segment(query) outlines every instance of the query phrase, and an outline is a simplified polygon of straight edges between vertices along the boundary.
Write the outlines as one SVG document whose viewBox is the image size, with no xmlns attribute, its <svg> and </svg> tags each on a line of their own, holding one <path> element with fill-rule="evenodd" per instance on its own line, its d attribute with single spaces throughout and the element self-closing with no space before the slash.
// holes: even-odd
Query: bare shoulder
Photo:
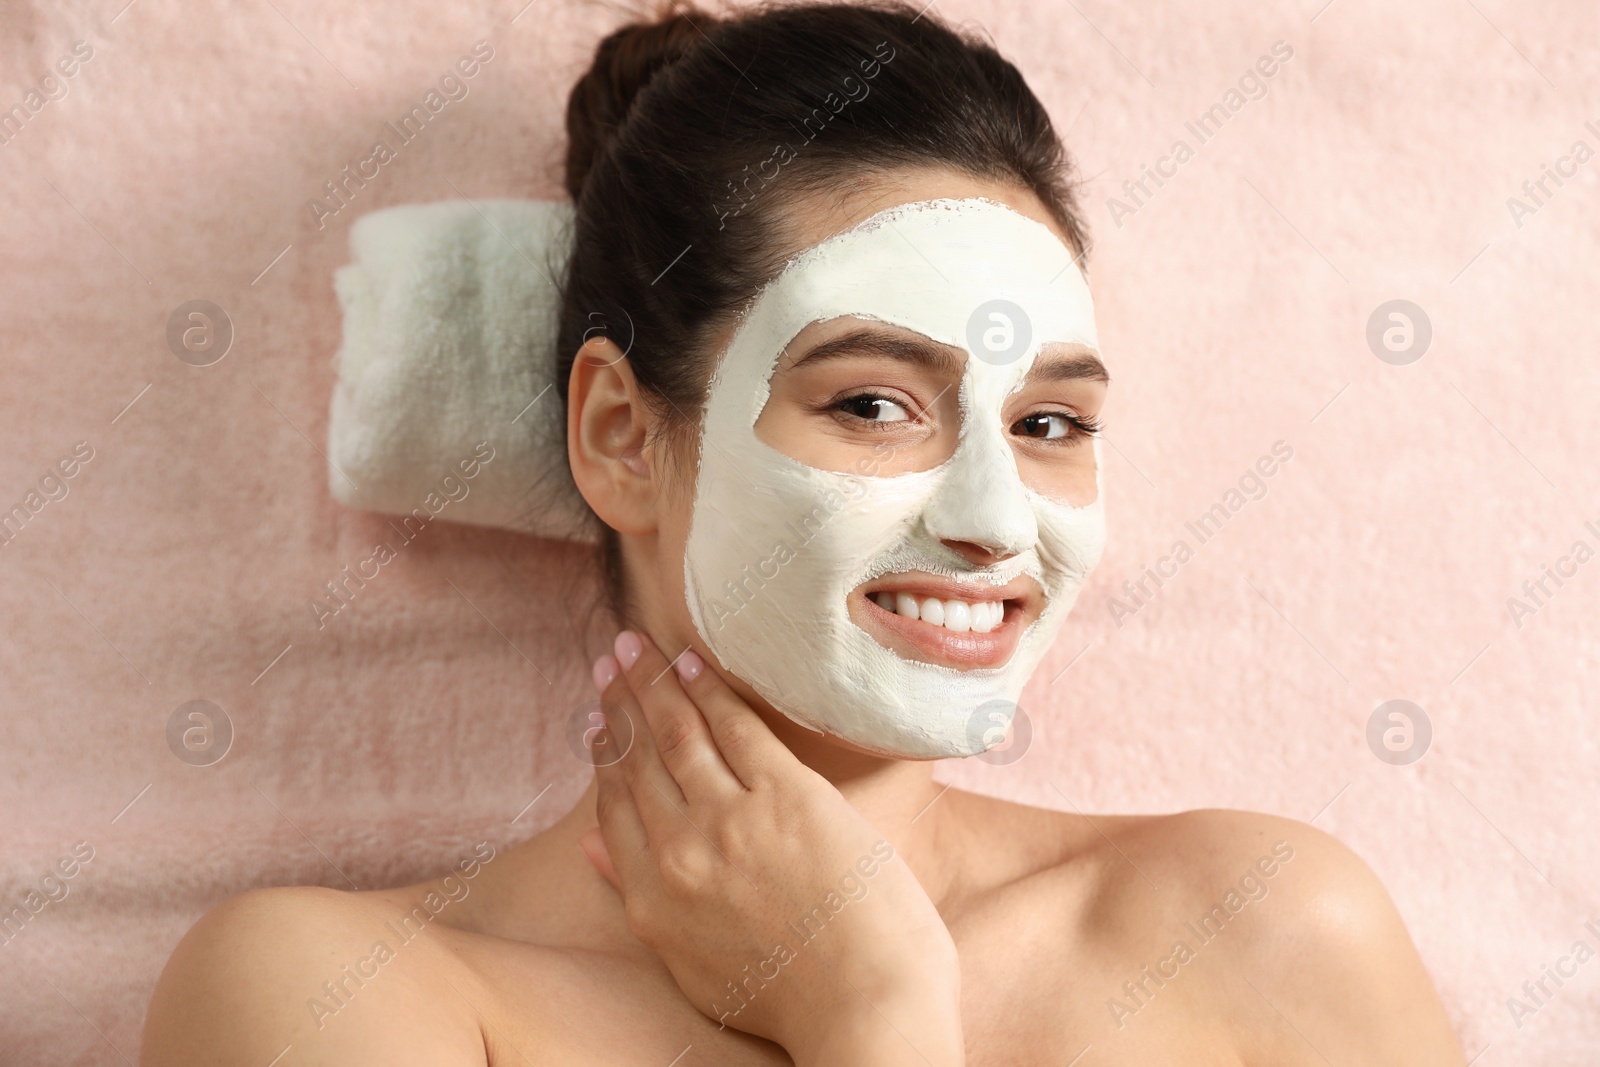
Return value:
<svg viewBox="0 0 1600 1067">
<path fill-rule="evenodd" d="M 1181 975 L 1195 959 L 1212 978 L 1195 986 L 1217 1000 L 1208 1006 L 1239 1018 L 1240 1048 L 1250 1050 L 1247 1062 L 1300 1063 L 1351 1062 L 1459 1067 L 1465 1059 L 1428 973 L 1388 892 L 1367 863 L 1340 840 L 1306 823 L 1266 814 L 1224 809 L 1201 809 L 1170 815 L 1088 820 L 1100 823 L 1103 870 L 1097 905 L 1103 920 L 1120 929 L 1158 914 L 1172 944 L 1153 964 L 1158 974 Z M 1128 996 L 1129 1011 L 1141 1010 L 1140 999 L 1159 995 L 1153 981 Z"/>
<path fill-rule="evenodd" d="M 403 944 L 391 918 L 404 893 L 350 893 L 315 887 L 256 889 L 231 898 L 208 912 L 178 944 L 160 977 L 146 1020 L 141 1056 L 142 1067 L 200 1063 L 257 1067 L 277 1061 L 291 1048 L 295 1064 L 484 1065 L 484 1042 L 476 1018 L 439 983 L 453 968 L 447 952 L 429 937 Z"/>
<path fill-rule="evenodd" d="M 1231 917 L 1252 910 L 1251 934 L 1275 942 L 1293 931 L 1297 938 L 1338 947 L 1387 946 L 1397 933 L 1409 943 L 1402 922 L 1384 886 L 1366 862 L 1339 839 L 1304 822 L 1268 814 L 1228 809 L 1199 809 L 1165 816 L 1141 817 L 1107 826 L 1107 847 L 1117 849 L 1127 868 L 1121 879 L 1153 880 L 1168 896 L 1188 908 L 1216 904 Z M 1271 898 L 1275 906 L 1256 908 Z"/>
</svg>

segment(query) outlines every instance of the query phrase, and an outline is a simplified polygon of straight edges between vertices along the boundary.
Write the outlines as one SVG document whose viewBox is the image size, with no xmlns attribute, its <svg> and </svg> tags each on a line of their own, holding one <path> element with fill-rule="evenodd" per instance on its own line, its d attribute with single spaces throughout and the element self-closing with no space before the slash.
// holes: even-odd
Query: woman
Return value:
<svg viewBox="0 0 1600 1067">
<path fill-rule="evenodd" d="M 1087 247 L 1052 124 L 1013 66 L 915 8 L 812 5 L 757 10 L 725 19 L 687 10 L 609 36 L 570 99 L 567 184 L 578 214 L 559 348 L 572 475 L 599 520 L 611 605 L 626 627 L 593 668 L 607 725 L 590 733 L 597 780 L 554 827 L 502 854 L 485 845 L 444 880 L 371 893 L 294 887 L 247 892 L 210 912 L 175 950 L 149 1011 L 144 1064 L 713 1064 L 1462 1064 L 1462 1052 L 1395 909 L 1368 867 L 1331 837 L 1294 821 L 1233 811 L 1087 818 L 936 787 L 930 758 L 984 752 L 1012 717 L 1018 692 L 1099 556 L 1103 535 L 1096 431 L 1109 380 L 1080 264 Z"/>
</svg>

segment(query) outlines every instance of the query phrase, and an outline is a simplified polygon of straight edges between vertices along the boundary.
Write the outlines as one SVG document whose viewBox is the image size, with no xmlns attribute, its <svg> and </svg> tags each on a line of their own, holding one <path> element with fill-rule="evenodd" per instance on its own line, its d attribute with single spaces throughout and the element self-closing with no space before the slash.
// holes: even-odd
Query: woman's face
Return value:
<svg viewBox="0 0 1600 1067">
<path fill-rule="evenodd" d="M 692 644 L 751 698 L 868 752 L 923 757 L 971 754 L 991 745 L 1010 712 L 989 706 L 1014 699 L 1099 555 L 1101 527 L 1095 430 L 1109 382 L 1096 347 L 1091 304 L 1069 244 L 1040 202 L 1028 192 L 945 172 L 916 172 L 862 184 L 841 202 L 809 204 L 785 218 L 787 245 L 797 253 L 829 242 L 832 257 L 801 268 L 710 342 L 719 360 L 699 436 L 665 436 L 645 460 L 656 477 L 651 536 L 624 536 L 624 559 L 645 627 L 671 655 Z M 862 236 L 848 231 L 883 210 L 931 200 L 958 201 L 953 215 L 903 217 Z M 1016 300 L 997 317 L 983 314 L 991 299 Z M 843 294 L 826 291 L 839 276 L 856 280 Z"/>
</svg>

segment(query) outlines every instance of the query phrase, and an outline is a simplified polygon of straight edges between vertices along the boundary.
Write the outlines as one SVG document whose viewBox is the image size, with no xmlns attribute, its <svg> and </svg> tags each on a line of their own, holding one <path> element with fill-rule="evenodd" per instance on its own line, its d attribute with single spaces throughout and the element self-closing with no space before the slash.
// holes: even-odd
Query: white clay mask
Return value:
<svg viewBox="0 0 1600 1067">
<path fill-rule="evenodd" d="M 747 308 L 711 379 L 685 563 L 687 602 L 697 630 L 717 660 L 778 710 L 803 725 L 876 753 L 908 759 L 974 755 L 999 742 L 1024 685 L 1048 649 L 1104 547 L 1099 438 L 1093 440 L 1096 492 L 1082 507 L 1046 497 L 1023 483 L 1003 410 L 1044 346 L 1064 342 L 1098 348 L 1090 292 L 1071 250 L 1048 227 L 992 200 L 972 198 L 927 201 L 893 207 L 795 257 Z M 767 402 L 772 375 L 787 345 L 808 325 L 843 316 L 877 320 L 967 352 L 960 388 L 961 421 L 954 453 L 931 469 L 895 474 L 826 471 L 803 464 L 759 439 L 755 427 Z M 907 571 L 996 586 L 1028 574 L 1043 592 L 1044 604 L 1003 666 L 965 670 L 906 657 L 888 648 L 851 620 L 847 599 L 865 582 Z M 995 300 L 1010 302 L 1001 342 L 1014 346 L 998 356 L 981 328 Z M 984 546 L 1000 561 L 978 567 L 949 546 L 952 541 Z"/>
</svg>

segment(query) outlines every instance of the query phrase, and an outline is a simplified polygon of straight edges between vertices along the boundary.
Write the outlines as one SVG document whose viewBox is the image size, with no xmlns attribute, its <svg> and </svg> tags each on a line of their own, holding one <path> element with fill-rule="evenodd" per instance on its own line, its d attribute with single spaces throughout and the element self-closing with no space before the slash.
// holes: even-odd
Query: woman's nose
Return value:
<svg viewBox="0 0 1600 1067">
<path fill-rule="evenodd" d="M 940 542 L 959 554 L 975 567 L 989 567 L 995 565 L 1016 554 L 1012 552 L 997 552 L 974 542 L 944 539 Z"/>
<path fill-rule="evenodd" d="M 991 561 L 1008 558 L 1030 549 L 1037 542 L 1038 530 L 1034 510 L 1018 472 L 1012 450 L 996 417 L 990 425 L 974 425 L 961 442 L 924 513 L 924 522 L 930 534 L 976 563 L 981 557 Z"/>
</svg>

